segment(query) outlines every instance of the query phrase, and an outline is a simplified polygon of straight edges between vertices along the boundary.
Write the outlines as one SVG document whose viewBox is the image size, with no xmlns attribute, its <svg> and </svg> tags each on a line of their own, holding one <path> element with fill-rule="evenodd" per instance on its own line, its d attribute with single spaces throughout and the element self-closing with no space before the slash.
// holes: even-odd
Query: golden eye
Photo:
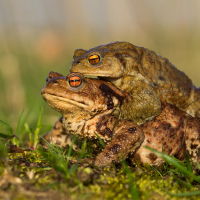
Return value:
<svg viewBox="0 0 200 200">
<path fill-rule="evenodd" d="M 90 64 L 94 64 L 93 65 L 98 63 L 100 60 L 100 56 L 95 54 L 96 55 L 91 55 L 89 58 L 89 60 Z"/>
<path fill-rule="evenodd" d="M 81 85 L 82 81 L 80 77 L 78 76 L 73 76 L 69 78 L 69 83 L 71 87 L 79 87 Z"/>
</svg>

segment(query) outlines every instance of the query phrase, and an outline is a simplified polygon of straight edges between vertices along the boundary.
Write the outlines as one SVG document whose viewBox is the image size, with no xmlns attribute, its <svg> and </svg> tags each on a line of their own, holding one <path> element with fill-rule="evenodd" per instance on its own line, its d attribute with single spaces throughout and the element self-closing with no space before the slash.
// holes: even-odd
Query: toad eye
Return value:
<svg viewBox="0 0 200 200">
<path fill-rule="evenodd" d="M 79 87 L 81 85 L 82 81 L 80 77 L 78 76 L 73 76 L 69 78 L 69 85 L 72 87 Z"/>
<path fill-rule="evenodd" d="M 94 64 L 93 65 L 98 63 L 100 60 L 100 56 L 95 54 L 96 55 L 91 55 L 89 58 L 89 60 L 90 64 Z"/>
</svg>

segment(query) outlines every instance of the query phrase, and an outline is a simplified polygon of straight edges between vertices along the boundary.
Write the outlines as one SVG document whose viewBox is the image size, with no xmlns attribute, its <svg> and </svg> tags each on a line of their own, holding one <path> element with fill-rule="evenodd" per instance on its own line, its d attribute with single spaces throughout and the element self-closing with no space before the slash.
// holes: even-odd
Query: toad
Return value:
<svg viewBox="0 0 200 200">
<path fill-rule="evenodd" d="M 122 90 L 128 92 L 133 97 L 132 100 L 122 105 L 119 119 L 131 119 L 139 124 L 143 123 L 147 120 L 149 120 L 161 113 L 161 101 L 169 103 L 189 113 L 191 116 L 200 118 L 200 88 L 196 88 L 188 77 L 182 72 L 177 69 L 174 65 L 169 62 L 169 60 L 158 55 L 154 51 L 125 42 L 116 42 L 98 46 L 88 50 L 78 49 L 74 51 L 74 60 L 69 71 L 74 72 L 79 72 L 85 75 L 97 76 L 111 82 Z"/>
<path fill-rule="evenodd" d="M 100 167 L 108 166 L 112 163 L 118 163 L 123 159 L 128 158 L 134 162 L 136 160 L 141 164 L 147 163 L 154 166 L 160 166 L 164 161 L 145 148 L 145 146 L 151 147 L 161 152 L 174 156 L 179 159 L 183 160 L 185 151 L 187 151 L 189 155 L 194 161 L 198 160 L 200 144 L 200 121 L 174 106 L 167 103 L 162 103 L 162 112 L 152 120 L 139 126 L 132 121 L 126 120 L 120 120 L 113 115 L 114 111 L 120 108 L 124 104 L 133 100 L 127 93 L 119 89 L 109 82 L 97 79 L 85 78 L 81 73 L 71 73 L 66 77 L 56 73 L 51 72 L 46 84 L 41 93 L 44 99 L 51 107 L 59 112 L 63 115 L 63 123 L 66 132 L 64 136 L 70 133 L 77 136 L 81 140 L 85 138 L 90 140 L 97 141 L 97 135 L 105 142 L 106 146 L 100 154 L 93 158 L 86 159 L 86 161 Z"/>
</svg>

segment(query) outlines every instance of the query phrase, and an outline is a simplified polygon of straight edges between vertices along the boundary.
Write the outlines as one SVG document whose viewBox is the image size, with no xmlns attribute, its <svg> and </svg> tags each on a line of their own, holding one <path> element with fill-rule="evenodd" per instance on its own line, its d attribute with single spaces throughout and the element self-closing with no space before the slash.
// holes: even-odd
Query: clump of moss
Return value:
<svg viewBox="0 0 200 200">
<path fill-rule="evenodd" d="M 135 168 L 132 171 L 132 175 L 134 180 L 134 184 L 139 193 L 140 199 L 146 200 L 147 199 L 161 199 L 165 200 L 172 199 L 176 200 L 181 198 L 169 194 L 171 193 L 180 193 L 191 192 L 199 189 L 196 187 L 189 189 L 180 185 L 174 180 L 172 176 L 168 176 L 163 178 L 155 173 L 144 172 L 143 170 L 139 170 Z M 110 199 L 114 200 L 127 199 L 133 199 L 129 191 L 130 189 L 130 181 L 127 177 L 127 174 L 122 170 L 116 173 L 112 170 L 106 171 L 100 176 L 100 178 L 94 182 L 96 183 L 89 186 L 97 198 Z M 197 199 L 197 196 L 186 196 L 181 199 Z"/>
</svg>

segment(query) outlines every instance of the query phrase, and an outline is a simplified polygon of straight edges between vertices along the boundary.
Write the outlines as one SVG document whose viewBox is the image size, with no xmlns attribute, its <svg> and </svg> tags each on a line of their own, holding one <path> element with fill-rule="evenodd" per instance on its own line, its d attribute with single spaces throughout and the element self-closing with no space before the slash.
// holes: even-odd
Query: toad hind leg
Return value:
<svg viewBox="0 0 200 200">
<path fill-rule="evenodd" d="M 191 118 L 187 120 L 186 134 L 185 139 L 186 145 L 186 149 L 189 155 L 192 159 L 193 161 L 197 161 L 200 162 L 200 120 L 197 118 Z"/>
</svg>

